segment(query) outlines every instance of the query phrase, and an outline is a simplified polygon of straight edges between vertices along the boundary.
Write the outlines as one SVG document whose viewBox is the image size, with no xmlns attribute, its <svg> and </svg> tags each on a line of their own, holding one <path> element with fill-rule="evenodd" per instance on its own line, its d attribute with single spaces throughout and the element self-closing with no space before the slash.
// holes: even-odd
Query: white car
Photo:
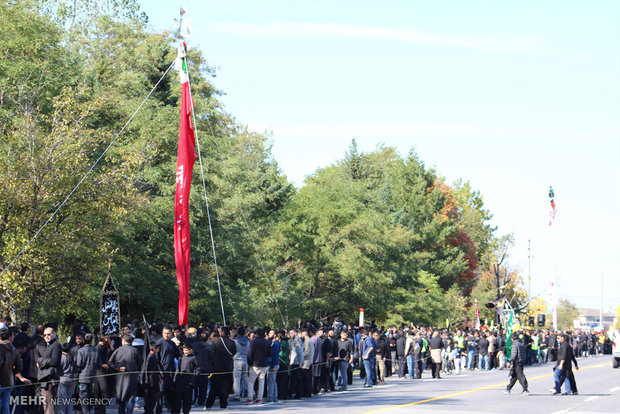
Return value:
<svg viewBox="0 0 620 414">
<path fill-rule="evenodd" d="M 613 339 L 612 349 L 613 357 L 613 368 L 618 368 L 620 365 L 620 331 L 616 331 L 614 336 Z"/>
</svg>

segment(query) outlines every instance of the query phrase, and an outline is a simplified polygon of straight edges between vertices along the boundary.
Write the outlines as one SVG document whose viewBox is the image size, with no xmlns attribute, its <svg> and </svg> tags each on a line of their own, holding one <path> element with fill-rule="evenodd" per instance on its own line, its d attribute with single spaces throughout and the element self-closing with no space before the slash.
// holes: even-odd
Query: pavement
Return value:
<svg viewBox="0 0 620 414">
<path fill-rule="evenodd" d="M 620 413 L 620 369 L 613 369 L 610 355 L 579 359 L 580 370 L 575 372 L 579 395 L 551 395 L 548 389 L 553 386 L 552 363 L 525 367 L 525 374 L 528 380 L 530 396 L 521 395 L 521 388 L 518 381 L 509 396 L 503 393 L 508 382 L 508 370 L 488 371 L 464 371 L 459 375 L 443 375 L 441 379 L 432 379 L 429 371 L 425 371 L 422 379 L 414 380 L 405 379 L 401 380 L 394 376 L 386 378 L 386 384 L 367 389 L 362 388 L 363 382 L 356 373 L 352 384 L 346 392 L 334 392 L 306 399 L 282 401 L 276 404 L 247 405 L 237 402 L 230 402 L 227 411 L 236 413 L 259 412 L 275 412 L 324 413 L 325 409 L 335 413 L 443 413 L 457 414 L 504 413 L 533 414 L 540 413 L 552 414 L 569 413 Z M 192 413 L 204 412 L 204 407 L 194 406 Z M 219 411 L 219 401 L 211 410 Z"/>
</svg>

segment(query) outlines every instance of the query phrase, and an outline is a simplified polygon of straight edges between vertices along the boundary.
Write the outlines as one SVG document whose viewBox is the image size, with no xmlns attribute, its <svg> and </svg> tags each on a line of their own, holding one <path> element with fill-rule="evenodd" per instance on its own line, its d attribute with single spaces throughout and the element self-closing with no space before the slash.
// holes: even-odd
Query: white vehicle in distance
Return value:
<svg viewBox="0 0 620 414">
<path fill-rule="evenodd" d="M 613 368 L 618 368 L 620 365 L 620 331 L 616 330 L 612 339 L 612 347 L 613 363 L 612 361 Z"/>
</svg>

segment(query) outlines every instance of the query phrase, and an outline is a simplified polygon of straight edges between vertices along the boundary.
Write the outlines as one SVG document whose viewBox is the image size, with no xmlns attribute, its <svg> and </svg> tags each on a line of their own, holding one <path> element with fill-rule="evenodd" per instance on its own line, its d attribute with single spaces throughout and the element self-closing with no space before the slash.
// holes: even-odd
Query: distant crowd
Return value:
<svg viewBox="0 0 620 414">
<path fill-rule="evenodd" d="M 407 325 L 387 327 L 371 325 L 360 328 L 337 319 L 323 323 L 308 320 L 296 329 L 273 329 L 268 326 L 251 328 L 242 324 L 186 327 L 134 322 L 123 327 L 118 335 L 102 336 L 77 319 L 66 341 L 57 339 L 57 326 L 50 324 L 31 327 L 26 323 L 14 327 L 0 322 L 0 414 L 66 414 L 72 412 L 103 414 L 110 404 L 117 405 L 119 414 L 131 414 L 136 406 L 144 409 L 146 414 L 162 413 L 164 409 L 174 414 L 187 413 L 196 405 L 210 409 L 218 399 L 220 408 L 227 409 L 229 400 L 252 404 L 277 403 L 281 400 L 308 398 L 324 393 L 345 391 L 353 382 L 353 372 L 358 369 L 366 389 L 386 383 L 386 378 L 393 376 L 403 380 L 420 379 L 427 370 L 433 378 L 440 379 L 442 375 L 459 374 L 464 370 L 494 370 L 507 368 L 506 330 L 502 329 L 445 329 Z M 559 347 L 558 332 L 546 330 L 525 330 L 518 335 L 525 350 L 525 365 L 556 361 Z M 583 357 L 611 352 L 611 340 L 606 336 L 577 331 L 566 334 L 575 355 Z"/>
</svg>

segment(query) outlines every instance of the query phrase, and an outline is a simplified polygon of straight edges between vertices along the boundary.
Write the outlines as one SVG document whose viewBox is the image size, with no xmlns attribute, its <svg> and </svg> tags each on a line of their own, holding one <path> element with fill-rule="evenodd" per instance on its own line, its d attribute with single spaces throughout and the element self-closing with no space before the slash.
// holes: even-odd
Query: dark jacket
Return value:
<svg viewBox="0 0 620 414">
<path fill-rule="evenodd" d="M 18 352 L 14 346 L 10 343 L 0 344 L 0 387 L 14 387 L 14 375 L 22 371 L 22 362 Z"/>
<path fill-rule="evenodd" d="M 58 380 L 59 376 L 57 370 L 60 365 L 62 352 L 60 344 L 56 338 L 48 343 L 42 356 L 38 358 L 37 362 L 39 365 L 39 370 L 37 380 L 41 382 L 46 382 L 52 380 Z"/>
<path fill-rule="evenodd" d="M 220 337 L 215 339 L 214 344 L 214 355 L 213 372 L 233 372 L 233 357 L 236 352 L 236 346 L 235 342 L 227 337 Z"/>
<path fill-rule="evenodd" d="M 572 370 L 572 362 L 574 358 L 574 354 L 573 353 L 572 348 L 566 341 L 560 345 L 558 353 L 557 362 L 557 367 L 561 361 L 564 361 L 563 370 Z"/>
<path fill-rule="evenodd" d="M 437 335 L 439 336 L 432 337 L 429 342 L 430 342 L 430 348 L 433 349 L 440 349 L 444 347 L 444 344 L 442 339 L 441 336 Z"/>
<path fill-rule="evenodd" d="M 511 355 L 509 361 L 513 366 L 517 364 L 523 365 L 526 359 L 525 350 L 523 343 L 519 340 L 515 340 L 512 345 Z"/>
<path fill-rule="evenodd" d="M 29 377 L 28 378 L 36 381 L 38 377 L 38 373 L 39 369 L 36 365 L 37 361 L 43 354 L 45 352 L 46 344 L 45 340 L 39 335 L 34 335 L 28 344 L 28 352 L 30 355 L 30 366 L 28 370 Z"/>
<path fill-rule="evenodd" d="M 87 344 L 78 349 L 76 364 L 79 374 L 79 382 L 87 384 L 94 383 L 96 379 L 97 370 L 102 364 L 101 356 L 98 350 L 89 344 Z"/>
<path fill-rule="evenodd" d="M 193 355 L 195 356 L 198 366 L 201 373 L 210 373 L 212 370 L 213 361 L 212 358 L 213 354 L 212 350 L 206 341 L 198 341 L 193 343 Z"/>
<path fill-rule="evenodd" d="M 401 358 L 405 357 L 405 351 L 406 337 L 407 336 L 404 335 L 400 336 L 396 339 L 397 357 Z"/>
<path fill-rule="evenodd" d="M 489 341 L 485 338 L 487 337 L 481 337 L 479 341 L 479 354 L 482 355 L 487 355 L 488 353 Z"/>
<path fill-rule="evenodd" d="M 173 380 L 176 388 L 181 389 L 194 386 L 196 373 L 198 369 L 198 365 L 196 359 L 194 355 L 181 355 L 174 376 Z"/>
<path fill-rule="evenodd" d="M 268 367 L 270 362 L 271 356 L 271 348 L 270 344 L 266 339 L 262 338 L 254 338 L 250 343 L 250 348 L 248 354 L 248 365 L 258 367 Z"/>
<path fill-rule="evenodd" d="M 158 342 L 160 349 L 158 353 L 160 365 L 164 373 L 164 377 L 169 372 L 175 372 L 175 358 L 180 358 L 180 352 L 178 348 L 173 341 L 167 341 L 162 338 Z"/>
<path fill-rule="evenodd" d="M 161 376 L 159 372 L 160 370 L 159 362 L 157 354 L 149 353 L 146 360 L 146 367 L 147 375 L 146 382 L 149 387 L 155 387 L 159 388 L 159 383 Z"/>
<path fill-rule="evenodd" d="M 129 399 L 137 395 L 140 375 L 140 371 L 142 364 L 142 357 L 139 351 L 130 345 L 126 344 L 115 350 L 110 357 L 108 363 L 111 369 L 120 370 L 121 366 L 125 368 L 125 371 L 116 376 L 116 396 L 119 402 L 124 402 L 129 401 Z"/>
</svg>

